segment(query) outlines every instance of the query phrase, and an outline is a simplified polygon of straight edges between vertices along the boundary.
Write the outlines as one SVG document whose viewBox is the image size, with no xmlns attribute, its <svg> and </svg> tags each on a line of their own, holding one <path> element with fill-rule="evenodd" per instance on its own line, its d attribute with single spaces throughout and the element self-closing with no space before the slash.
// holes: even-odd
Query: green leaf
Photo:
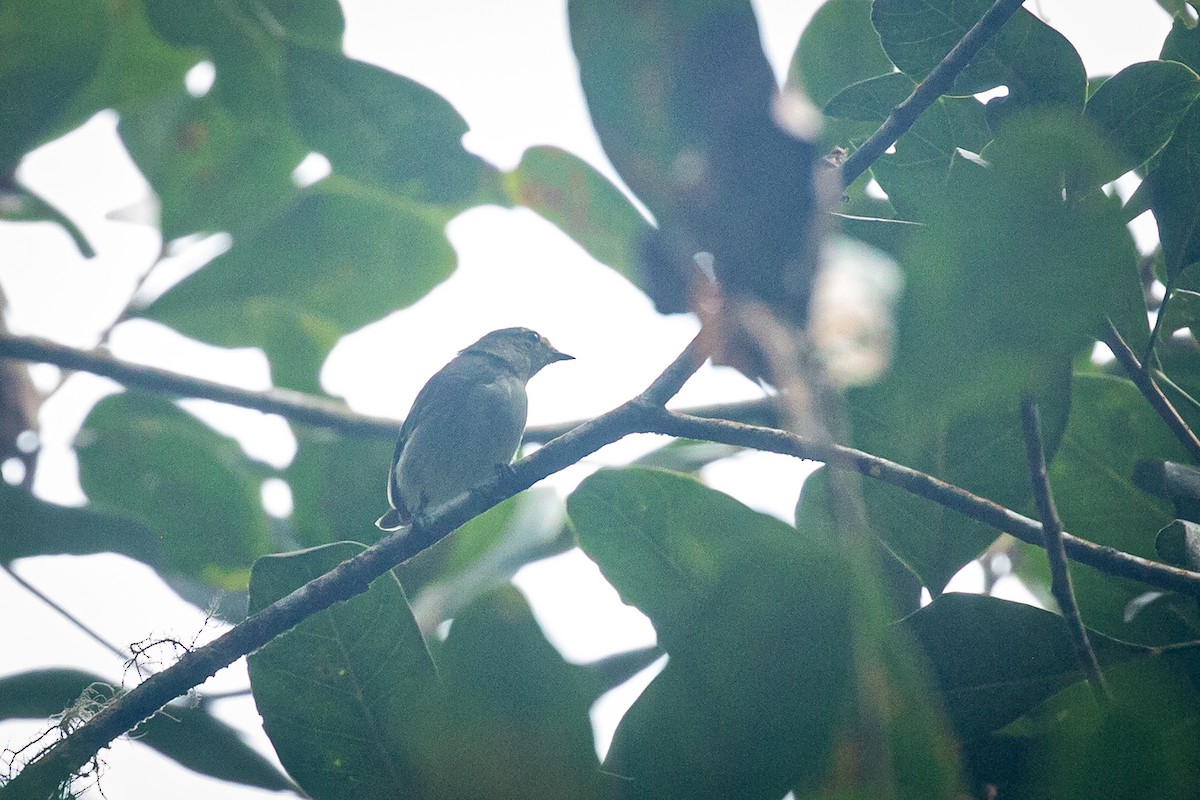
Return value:
<svg viewBox="0 0 1200 800">
<path fill-rule="evenodd" d="M 260 497 L 260 478 L 255 475 L 238 445 L 210 429 L 166 400 L 122 393 L 102 400 L 90 413 L 75 443 L 80 462 L 80 481 L 91 502 L 101 509 L 122 513 L 145 524 L 160 537 L 167 566 L 207 584 L 233 590 L 244 588 L 252 560 L 274 548 Z"/>
<path fill-rule="evenodd" d="M 125 0 L 105 3 L 108 30 L 100 60 L 92 80 L 72 96 L 64 117 L 65 127 L 76 127 L 102 109 L 113 108 L 122 116 L 134 113 L 144 104 L 160 96 L 177 94 L 183 86 L 186 72 L 201 60 L 203 55 L 194 50 L 173 47 L 158 37 L 150 27 L 143 0 Z"/>
<path fill-rule="evenodd" d="M 1041 800 L 1082 800 L 1101 796 L 1128 800 L 1145 797 L 1180 799 L 1193 797 L 1200 778 L 1200 736 L 1200 696 L 1196 689 L 1197 662 L 1194 650 L 1127 661 L 1105 670 L 1105 677 L 1115 701 L 1106 709 L 1098 705 L 1089 686 L 1081 682 L 1064 690 L 990 740 L 1016 755 L 1005 762 L 977 766 L 997 788 L 998 796 L 1025 797 Z"/>
<path fill-rule="evenodd" d="M 477 157 L 463 149 L 461 141 L 468 124 L 444 98 L 419 83 L 386 70 L 333 53 L 292 45 L 286 48 L 286 80 L 293 116 L 308 146 L 328 157 L 335 171 L 367 184 L 376 184 L 419 201 L 463 208 L 479 191 L 489 168 Z"/>
<path fill-rule="evenodd" d="M 1190 68 L 1175 62 L 1154 61 L 1133 64 L 1104 82 L 1089 99 L 1085 114 L 1110 141 L 1120 160 L 1113 171 L 1100 177 L 1101 183 L 1106 183 L 1145 163 L 1163 148 L 1190 107 L 1200 94 L 1200 78 Z"/>
<path fill-rule="evenodd" d="M 321 361 L 340 336 L 420 299 L 452 272 L 455 257 L 442 231 L 444 220 L 439 214 L 397 196 L 338 178 L 324 181 L 311 188 L 278 219 L 254 233 L 234 241 L 233 248 L 164 294 L 141 313 L 199 339 L 226 346 L 258 346 L 267 350 L 274 368 L 287 363 L 288 373 L 273 372 L 277 383 L 314 386 Z"/>
<path fill-rule="evenodd" d="M 686 477 L 652 469 L 603 470 L 586 479 L 568 500 L 568 511 L 584 548 L 623 597 L 650 615 L 671 660 L 621 722 L 605 767 L 626 778 L 630 797 L 779 796 L 797 782 L 817 780 L 825 773 L 837 711 L 850 695 L 851 645 L 848 620 L 851 590 L 837 555 L 823 544 Z"/>
<path fill-rule="evenodd" d="M 160 712 L 138 725 L 131 737 L 195 772 L 239 784 L 277 791 L 289 790 L 293 785 L 273 764 L 244 742 L 236 730 L 215 718 L 207 706 L 176 702 L 168 705 Z M 90 705 L 107 702 L 125 693 L 93 674 L 73 669 L 44 669 L 0 677 L 0 720 L 24 718 L 42 719 L 55 716 L 72 706 L 87 692 Z"/>
<path fill-rule="evenodd" d="M 1073 110 L 1082 109 L 1086 96 L 1086 74 L 1080 57 L 1068 40 L 1028 11 L 1019 8 L 998 33 L 985 44 L 957 78 L 951 94 L 962 96 L 975 94 L 1006 85 L 1010 94 L 1004 104 L 1022 107 L 1051 105 Z M 872 20 L 887 54 L 898 67 L 918 81 L 923 80 L 992 5 L 992 0 L 875 0 L 872 7 Z"/>
<path fill-rule="evenodd" d="M 385 480 L 394 445 L 381 439 L 340 435 L 327 430 L 296 426 L 295 430 L 298 446 L 297 454 L 282 475 L 292 489 L 294 504 L 291 522 L 297 538 L 303 546 L 313 546 L 340 541 L 357 541 L 372 545 L 381 535 L 373 522 L 386 507 Z M 331 486 L 337 486 L 339 491 L 328 491 Z"/>
<path fill-rule="evenodd" d="M 434 666 L 399 583 L 387 572 L 365 592 L 318 613 L 248 657 L 251 684 L 264 727 L 284 765 L 309 795 L 320 798 L 409 797 L 435 796 L 430 792 L 434 755 L 442 744 L 444 697 Z M 250 582 L 250 606 L 252 614 L 363 550 L 361 545 L 345 542 L 283 555 L 264 557 L 255 563 Z"/>
<path fill-rule="evenodd" d="M 1007 725 L 1050 696 L 1084 677 L 1063 619 L 1056 614 L 1030 606 L 981 595 L 947 593 L 905 619 L 901 625 L 914 634 L 929 661 L 943 697 L 944 705 L 960 738 L 969 740 Z M 1146 653 L 1147 649 L 1122 642 L 1092 631 L 1089 638 L 1102 667 Z"/>
<path fill-rule="evenodd" d="M 1163 561 L 1193 570 L 1200 570 L 1200 524 L 1189 520 L 1175 520 L 1159 531 L 1154 542 L 1157 554 Z"/>
<path fill-rule="evenodd" d="M 103 3 L 98 0 L 12 0 L 0 6 L 0 176 L 9 176 L 22 155 L 57 127 L 74 93 L 91 79 L 100 61 L 107 33 Z"/>
<path fill-rule="evenodd" d="M 882 155 L 871 167 L 872 174 L 887 193 L 891 204 L 903 218 L 911 220 L 924 219 L 953 179 L 956 170 L 977 168 L 965 162 L 960 150 L 979 153 L 992 138 L 985 116 L 984 106 L 973 98 L 943 98 L 934 102 L 896 143 L 893 152 Z M 888 73 L 851 85 L 834 97 L 824 109 L 829 116 L 868 120 L 881 125 L 892 110 L 911 94 L 916 85 L 905 73 Z"/>
<path fill-rule="evenodd" d="M 1172 21 L 1172 27 L 1164 41 L 1160 54 L 1160 59 L 1164 61 L 1173 61 L 1183 63 L 1195 71 L 1200 71 L 1200 28 L 1196 27 L 1195 23 L 1185 18 L 1177 17 Z"/>
<path fill-rule="evenodd" d="M 593 679 L 583 668 L 567 664 L 546 640 L 519 591 L 510 586 L 490 595 L 455 617 L 437 662 L 449 696 L 455 733 L 456 768 L 446 775 L 453 789 L 442 796 L 472 797 L 484 786 L 490 796 L 549 800 L 615 796 L 609 788 L 619 782 L 600 772 L 588 713 L 597 696 Z"/>
<path fill-rule="evenodd" d="M 156 193 L 161 206 L 161 225 L 164 241 L 199 232 L 229 231 L 235 235 L 254 230 L 275 217 L 298 192 L 290 175 L 305 153 L 287 126 L 259 123 L 240 117 L 211 94 L 196 99 L 180 87 L 145 102 L 122 117 L 118 129 L 126 147 Z"/>
<path fill-rule="evenodd" d="M 1162 151 L 1159 164 L 1147 179 L 1151 184 L 1151 205 L 1158 227 L 1168 280 L 1174 281 L 1190 266 L 1200 260 L 1200 104 L 1193 104 Z M 1176 285 L 1192 289 L 1200 289 L 1195 279 L 1185 275 L 1184 280 Z"/>
<path fill-rule="evenodd" d="M 871 0 L 827 0 L 816 12 L 802 33 L 789 65 L 788 84 L 804 91 L 814 103 L 822 107 L 838 92 L 856 82 L 892 71 L 892 63 L 881 46 L 878 35 L 871 24 Z M 854 58 L 844 57 L 853 52 Z"/>
<path fill-rule="evenodd" d="M 639 245 L 653 228 L 621 191 L 583 160 L 564 150 L 546 146 L 526 149 L 517 168 L 503 176 L 503 188 L 510 202 L 532 209 L 572 238 L 594 258 L 610 267 L 637 286 L 643 282 L 635 261 Z"/>
</svg>

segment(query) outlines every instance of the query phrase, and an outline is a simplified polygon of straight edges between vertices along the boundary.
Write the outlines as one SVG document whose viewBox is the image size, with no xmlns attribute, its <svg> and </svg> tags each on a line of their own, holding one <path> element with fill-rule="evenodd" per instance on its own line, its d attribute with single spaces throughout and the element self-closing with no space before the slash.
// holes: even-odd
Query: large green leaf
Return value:
<svg viewBox="0 0 1200 800">
<path fill-rule="evenodd" d="M 293 115 L 308 146 L 328 157 L 335 171 L 365 183 L 376 183 L 414 199 L 462 208 L 477 194 L 489 169 L 480 159 L 464 150 L 460 141 L 467 130 L 466 122 L 444 98 L 418 83 L 384 69 L 329 52 L 294 45 L 286 48 L 286 79 Z"/>
<path fill-rule="evenodd" d="M 446 775 L 453 788 L 447 795 L 455 797 L 478 796 L 485 787 L 488 796 L 552 800 L 560 798 L 597 798 L 614 796 L 611 787 L 619 781 L 600 772 L 588 712 L 597 695 L 594 679 L 583 668 L 566 663 L 544 637 L 521 594 L 510 586 L 489 595 L 455 618 L 438 657 L 439 670 L 450 699 L 458 766 Z"/>
<path fill-rule="evenodd" d="M 207 704 L 196 705 L 181 702 L 169 704 L 154 716 L 138 725 L 132 735 L 136 741 L 199 773 L 239 784 L 277 791 L 290 789 L 294 785 L 272 763 L 244 742 L 238 732 L 213 716 Z M 86 692 L 90 709 L 95 710 L 95 704 L 109 702 L 124 694 L 95 674 L 72 669 L 45 669 L 0 677 L 0 720 L 52 717 L 75 705 Z"/>
<path fill-rule="evenodd" d="M 164 241 L 199 232 L 230 231 L 236 236 L 273 219 L 298 192 L 290 176 L 305 154 L 288 126 L 251 120 L 234 113 L 213 94 L 195 98 L 178 85 L 173 91 L 156 96 L 122 116 L 118 129 L 127 149 L 155 191 L 161 206 L 161 225 Z"/>
<path fill-rule="evenodd" d="M 119 512 L 142 522 L 160 537 L 166 565 L 188 577 L 231 590 L 244 588 L 252 560 L 274 549 L 260 497 L 260 479 L 235 442 L 222 436 L 166 400 L 125 393 L 102 400 L 89 415 L 75 443 L 80 462 L 80 481 L 91 502 L 101 509 Z"/>
<path fill-rule="evenodd" d="M 985 44 L 957 78 L 952 93 L 959 95 L 971 95 L 1004 85 L 1009 91 L 1007 104 L 1016 106 L 1051 105 L 1077 110 L 1082 109 L 1086 96 L 1086 74 L 1080 57 L 1068 40 L 1028 11 L 1019 8 L 998 33 Z M 992 4 L 992 0 L 875 0 L 872 7 L 872 19 L 887 54 L 900 69 L 920 82 L 940 62 Z"/>
<path fill-rule="evenodd" d="M 434 797 L 434 753 L 447 742 L 443 738 L 445 700 L 435 669 L 398 581 L 389 573 L 376 580 L 366 592 L 318 613 L 247 658 L 254 696 L 266 730 L 284 766 L 310 795 L 325 800 L 376 797 Z M 250 583 L 250 611 L 255 612 L 363 550 L 361 545 L 345 542 L 283 555 L 266 557 L 255 563 Z"/>
<path fill-rule="evenodd" d="M 444 217 L 438 212 L 382 190 L 371 189 L 342 178 L 330 178 L 307 190 L 281 217 L 256 232 L 235 239 L 231 249 L 163 295 L 143 312 L 143 316 L 160 321 L 194 337 L 224 346 L 260 346 L 271 356 L 275 382 L 297 388 L 314 388 L 321 361 L 340 336 L 418 300 L 452 272 L 455 257 L 443 233 Z"/>
<path fill-rule="evenodd" d="M 871 0 L 827 0 L 816 12 L 801 35 L 789 67 L 788 83 L 804 91 L 815 104 L 822 107 L 844 88 L 860 81 L 892 71 L 892 63 L 880 43 L 878 34 L 871 25 Z"/>
<path fill-rule="evenodd" d="M 1200 78 L 1189 68 L 1180 63 L 1168 61 L 1153 61 L 1133 64 L 1102 83 L 1088 101 L 1085 117 L 1094 123 L 1110 142 L 1119 160 L 1112 171 L 1098 178 L 1104 184 L 1145 163 L 1163 148 L 1190 107 L 1200 95 Z"/>
<path fill-rule="evenodd" d="M 947 593 L 905 619 L 901 626 L 912 632 L 923 649 L 937 679 L 946 709 L 961 739 L 969 740 L 1007 725 L 1056 692 L 1084 678 L 1065 623 L 1058 615 L 1030 606 L 981 595 Z M 1089 638 L 1102 667 L 1146 653 L 1147 649 L 1122 642 L 1092 631 Z"/>
<path fill-rule="evenodd" d="M 99 65 L 108 32 L 101 0 L 11 0 L 0 6 L 0 175 L 10 175 L 21 155 L 57 126 L 74 93 L 89 81 Z"/>
<path fill-rule="evenodd" d="M 1167 61 L 1176 61 L 1187 65 L 1194 71 L 1200 71 L 1200 29 L 1184 18 L 1174 18 L 1171 29 L 1164 41 L 1160 54 L 1160 59 Z"/>
<path fill-rule="evenodd" d="M 625 599 L 650 615 L 671 660 L 621 722 L 605 767 L 626 778 L 627 797 L 778 797 L 798 782 L 819 780 L 828 764 L 834 719 L 850 692 L 849 586 L 838 557 L 825 545 L 686 477 L 661 471 L 634 468 L 600 471 L 584 481 L 568 500 L 568 510 L 583 547 Z"/>
<path fill-rule="evenodd" d="M 519 167 L 503 176 L 503 188 L 511 203 L 526 206 L 557 226 L 587 251 L 593 258 L 607 265 L 638 286 L 642 279 L 635 262 L 639 245 L 652 229 L 650 224 L 620 191 L 586 162 L 564 150 L 547 146 L 530 148 L 523 155 Z"/>
</svg>

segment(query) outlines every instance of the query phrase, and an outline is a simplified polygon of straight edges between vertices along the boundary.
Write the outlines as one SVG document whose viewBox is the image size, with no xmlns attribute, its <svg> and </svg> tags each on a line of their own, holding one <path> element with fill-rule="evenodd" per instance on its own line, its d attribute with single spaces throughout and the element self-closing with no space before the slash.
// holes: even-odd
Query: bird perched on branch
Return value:
<svg viewBox="0 0 1200 800">
<path fill-rule="evenodd" d="M 516 327 L 490 332 L 461 352 L 424 384 L 401 428 L 388 476 L 387 497 L 391 509 L 375 522 L 380 529 L 391 532 L 412 523 L 414 517 L 467 491 L 509 465 L 521 441 L 527 418 L 526 382 L 548 364 L 574 358 L 555 349 L 546 338 L 531 329 Z"/>
</svg>

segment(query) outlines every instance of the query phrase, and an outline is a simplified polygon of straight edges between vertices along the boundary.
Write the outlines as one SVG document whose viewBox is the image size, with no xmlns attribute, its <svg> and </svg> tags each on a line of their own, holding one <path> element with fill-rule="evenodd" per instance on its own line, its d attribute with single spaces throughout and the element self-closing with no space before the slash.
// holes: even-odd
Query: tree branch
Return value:
<svg viewBox="0 0 1200 800">
<path fill-rule="evenodd" d="M 1125 341 L 1111 320 L 1106 320 L 1103 340 L 1113 353 L 1127 375 L 1187 450 L 1193 460 L 1200 461 L 1200 441 L 1152 378 L 1142 367 L 1133 351 Z"/>
<path fill-rule="evenodd" d="M 1105 708 L 1111 700 L 1097 657 L 1088 637 L 1073 590 L 1063 539 L 1063 526 L 1055 505 L 1049 482 L 1037 402 L 1030 394 L 1021 401 L 1022 421 L 1029 469 L 1036 503 L 1042 523 L 1045 550 L 1049 561 L 1051 577 L 1051 591 L 1059 606 L 1079 663 L 1100 706 Z"/>
<path fill-rule="evenodd" d="M 402 422 L 397 420 L 360 414 L 335 401 L 289 390 L 251 391 L 158 368 L 128 363 L 101 351 L 84 351 L 39 338 L 14 336 L 0 331 L 0 357 L 50 364 L 111 378 L 128 387 L 172 397 L 205 399 L 280 415 L 292 422 L 333 430 L 346 435 L 393 441 Z M 769 425 L 777 424 L 777 415 L 769 399 L 709 405 L 691 409 L 689 413 L 704 417 L 730 418 Z M 580 420 L 550 425 L 532 426 L 525 431 L 525 442 L 545 443 L 585 422 Z"/>
<path fill-rule="evenodd" d="M 99 712 L 96 716 L 44 751 L 0 790 L 1 798 L 48 798 L 81 767 L 118 736 L 132 729 L 167 703 L 241 657 L 252 652 L 321 610 L 365 591 L 375 578 L 425 549 L 487 509 L 624 436 L 645 429 L 646 419 L 670 399 L 708 357 L 707 335 L 702 331 L 662 374 L 634 399 L 558 438 L 516 464 L 507 478 L 497 475 L 477 488 L 431 510 L 418 525 L 392 533 L 359 554 L 242 621 L 212 642 L 185 653 L 175 664 L 152 676 Z"/>
<path fill-rule="evenodd" d="M 878 130 L 852 154 L 847 158 L 842 167 L 842 184 L 847 187 L 864 172 L 913 125 L 919 116 L 942 95 L 949 91 L 958 75 L 978 52 L 1003 26 L 1022 5 L 1023 0 L 997 0 L 991 7 L 904 101 L 894 109 Z"/>
<path fill-rule="evenodd" d="M 822 462 L 834 468 L 848 470 L 889 484 L 969 517 L 1040 548 L 1044 540 L 1041 524 L 1005 507 L 927 474 L 853 448 L 809 441 L 788 432 L 728 421 L 703 419 L 676 412 L 662 410 L 649 417 L 642 432 L 666 433 L 673 436 L 730 444 Z M 1072 559 L 1107 574 L 1134 579 L 1155 587 L 1200 598 L 1200 573 L 1174 567 L 1093 543 L 1064 532 L 1063 540 L 1066 551 Z"/>
</svg>

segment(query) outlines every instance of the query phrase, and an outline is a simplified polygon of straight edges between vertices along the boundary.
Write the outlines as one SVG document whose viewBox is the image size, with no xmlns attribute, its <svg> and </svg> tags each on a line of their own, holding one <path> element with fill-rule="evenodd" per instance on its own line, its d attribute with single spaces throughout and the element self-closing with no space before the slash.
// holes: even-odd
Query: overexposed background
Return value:
<svg viewBox="0 0 1200 800">
<path fill-rule="evenodd" d="M 459 260 L 457 273 L 418 304 L 343 339 L 322 370 L 323 386 L 362 412 L 401 418 L 425 379 L 462 347 L 490 329 L 518 324 L 536 328 L 579 360 L 547 370 L 530 384 L 532 424 L 586 417 L 605 411 L 643 388 L 694 334 L 698 324 L 689 317 L 661 318 L 639 292 L 531 211 L 481 207 L 458 216 L 447 229 Z M 470 123 L 465 146 L 502 168 L 512 168 L 529 145 L 553 144 L 573 152 L 616 180 L 589 122 L 568 39 L 563 0 L 403 2 L 399 0 L 344 0 L 347 54 L 412 77 L 445 96 Z M 98 250 L 95 259 L 82 260 L 65 234 L 52 225 L 0 224 L 0 283 L 10 302 L 10 330 L 90 348 L 111 324 L 160 249 L 156 228 L 109 218 L 113 211 L 145 216 L 151 193 L 115 136 L 116 115 L 104 112 L 75 132 L 27 157 L 19 177 L 75 220 Z M 223 629 L 177 598 L 148 567 L 115 555 L 22 559 L 14 570 L 119 647 L 151 637 L 209 638 Z M 584 661 L 655 641 L 653 629 L 642 614 L 625 606 L 578 550 L 526 568 L 516 578 L 551 639 L 569 660 Z M 1080 51 L 1090 75 L 1111 74 L 1130 63 L 1156 58 L 1171 21 L 1152 0 L 1091 3 L 1033 0 L 1025 6 L 1064 33 Z M 0 574 L 0 597 L 12 646 L 0 653 L 0 675 L 52 666 L 106 667 L 113 683 L 122 680 L 122 663 L 5 575 Z M 256 350 L 225 351 L 192 342 L 151 323 L 133 321 L 115 328 L 110 341 L 117 356 L 260 389 L 269 387 L 266 359 Z M 93 375 L 73 374 L 42 410 L 42 448 L 34 488 L 40 496 L 64 504 L 84 503 L 70 442 L 93 402 L 118 387 Z M 209 780 L 124 740 L 105 754 L 104 795 L 111 800 L 151 796 L 154 787 L 171 786 L 173 796 L 251 798 L 265 793 Z M 755 507 L 790 519 L 803 477 L 813 467 L 782 457 L 748 454 L 709 467 L 706 479 Z M 296 447 L 286 423 L 251 411 L 191 402 L 188 407 L 242 442 L 249 455 L 280 467 L 288 463 Z M 781 79 L 800 32 L 820 3 L 816 0 L 755 1 L 767 56 Z M 754 397 L 758 388 L 728 370 L 706 368 L 680 393 L 679 405 Z M 621 463 L 661 442 L 645 436 L 611 447 L 550 481 L 564 493 L 600 463 Z M 621 714 L 652 675 L 645 674 L 600 700 L 594 714 L 601 751 Z M 218 237 L 183 248 L 147 288 L 159 289 L 211 257 L 224 244 Z M 251 699 L 243 695 L 217 704 L 218 714 L 270 753 Z M 0 747 L 18 748 L 42 728 L 42 723 L 0 723 Z M 248 686 L 242 661 L 207 682 L 208 691 L 235 691 Z M 277 482 L 265 488 L 264 502 L 271 513 L 287 514 L 292 500 Z M 56 386 L 60 376 L 54 367 L 38 366 L 32 376 L 43 390 Z M 965 591 L 980 587 L 982 570 L 966 568 L 954 584 Z M 202 92 L 212 73 L 202 65 L 189 74 L 189 87 Z M 296 179 L 309 182 L 322 174 L 319 160 L 307 163 Z M 1154 226 L 1143 217 L 1137 230 L 1144 246 L 1151 244 Z"/>
</svg>

